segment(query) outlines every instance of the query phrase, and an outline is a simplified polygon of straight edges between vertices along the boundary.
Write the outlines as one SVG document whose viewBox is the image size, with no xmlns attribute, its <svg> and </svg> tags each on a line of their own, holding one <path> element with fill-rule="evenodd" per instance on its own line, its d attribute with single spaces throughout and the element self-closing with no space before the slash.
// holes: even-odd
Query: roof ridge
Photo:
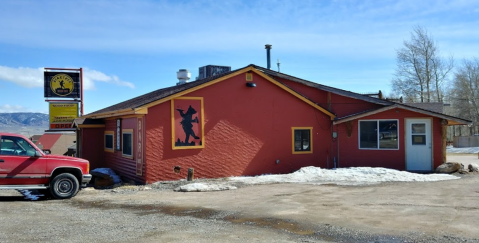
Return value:
<svg viewBox="0 0 479 243">
<path fill-rule="evenodd" d="M 311 87 L 317 88 L 323 90 L 346 96 L 353 98 L 359 99 L 370 102 L 383 105 L 390 105 L 395 103 L 395 102 L 377 98 L 364 95 L 354 92 L 325 85 L 314 82 L 283 73 L 262 67 L 252 64 L 256 68 L 266 73 L 280 77 L 283 76 L 290 81 L 302 83 Z"/>
<path fill-rule="evenodd" d="M 158 89 L 132 98 L 112 105 L 85 115 L 85 116 L 104 113 L 105 112 L 113 112 L 121 110 L 137 108 L 149 103 L 162 99 L 180 92 L 214 80 L 238 71 L 245 68 L 249 67 L 250 65 L 248 66 L 219 74 L 201 79 L 196 80 L 180 85 L 175 85 Z"/>
</svg>

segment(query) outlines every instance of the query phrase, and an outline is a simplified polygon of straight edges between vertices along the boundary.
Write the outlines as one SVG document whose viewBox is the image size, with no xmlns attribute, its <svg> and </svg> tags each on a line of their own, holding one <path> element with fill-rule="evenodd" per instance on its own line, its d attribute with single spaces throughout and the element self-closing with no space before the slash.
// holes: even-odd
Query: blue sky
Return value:
<svg viewBox="0 0 479 243">
<path fill-rule="evenodd" d="M 193 1 L 181 0 L 162 1 L 150 0 L 103 0 L 81 1 L 1 0 L 0 5 L 0 112 L 39 112 L 48 113 L 48 104 L 43 96 L 43 67 L 70 68 L 84 68 L 84 90 L 85 114 L 154 90 L 177 84 L 176 73 L 179 69 L 190 69 L 193 80 L 198 74 L 198 68 L 209 64 L 231 66 L 233 70 L 252 64 L 266 67 L 266 57 L 265 44 L 271 44 L 272 69 L 277 70 L 276 61 L 280 58 L 281 72 L 318 83 L 361 93 L 382 91 L 388 95 L 396 64 L 396 50 L 402 47 L 403 41 L 409 39 L 413 27 L 419 25 L 427 29 L 437 44 L 443 56 L 453 55 L 457 65 L 465 58 L 479 57 L 479 1 L 473 0 L 444 1 L 438 0 L 392 0 L 361 1 L 337 0 L 232 1 L 200 0 Z"/>
</svg>

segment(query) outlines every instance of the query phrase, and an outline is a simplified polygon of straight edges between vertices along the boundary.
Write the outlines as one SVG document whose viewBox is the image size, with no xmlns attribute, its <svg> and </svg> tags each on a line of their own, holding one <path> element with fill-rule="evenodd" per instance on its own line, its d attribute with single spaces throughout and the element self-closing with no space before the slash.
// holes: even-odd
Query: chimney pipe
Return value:
<svg viewBox="0 0 479 243">
<path fill-rule="evenodd" d="M 270 69 L 271 69 L 271 65 L 270 54 L 270 50 L 272 47 L 272 45 L 271 44 L 267 44 L 266 43 L 265 48 L 267 51 L 267 68 Z"/>
</svg>

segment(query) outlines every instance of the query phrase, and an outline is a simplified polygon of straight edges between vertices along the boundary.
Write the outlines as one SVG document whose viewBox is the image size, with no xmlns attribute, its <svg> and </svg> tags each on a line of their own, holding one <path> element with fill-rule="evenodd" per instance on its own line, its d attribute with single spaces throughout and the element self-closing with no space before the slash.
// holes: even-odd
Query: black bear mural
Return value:
<svg viewBox="0 0 479 243">
<path fill-rule="evenodd" d="M 174 147 L 196 147 L 202 145 L 201 137 L 202 120 L 197 110 L 201 111 L 201 100 L 195 99 L 191 100 L 185 99 L 174 99 L 175 106 L 174 111 L 174 125 L 175 142 Z M 186 110 L 182 107 L 188 107 Z"/>
</svg>

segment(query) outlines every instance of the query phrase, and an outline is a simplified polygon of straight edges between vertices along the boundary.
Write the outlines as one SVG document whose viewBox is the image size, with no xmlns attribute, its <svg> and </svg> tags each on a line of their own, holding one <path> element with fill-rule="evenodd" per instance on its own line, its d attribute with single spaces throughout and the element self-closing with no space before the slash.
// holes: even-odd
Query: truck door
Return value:
<svg viewBox="0 0 479 243">
<path fill-rule="evenodd" d="M 48 182 L 48 179 L 46 173 L 46 163 L 47 159 L 42 157 L 36 157 L 35 154 L 37 150 L 30 142 L 20 137 L 10 136 L 4 136 L 6 135 L 0 137 L 0 185 L 29 185 L 44 184 Z"/>
</svg>

